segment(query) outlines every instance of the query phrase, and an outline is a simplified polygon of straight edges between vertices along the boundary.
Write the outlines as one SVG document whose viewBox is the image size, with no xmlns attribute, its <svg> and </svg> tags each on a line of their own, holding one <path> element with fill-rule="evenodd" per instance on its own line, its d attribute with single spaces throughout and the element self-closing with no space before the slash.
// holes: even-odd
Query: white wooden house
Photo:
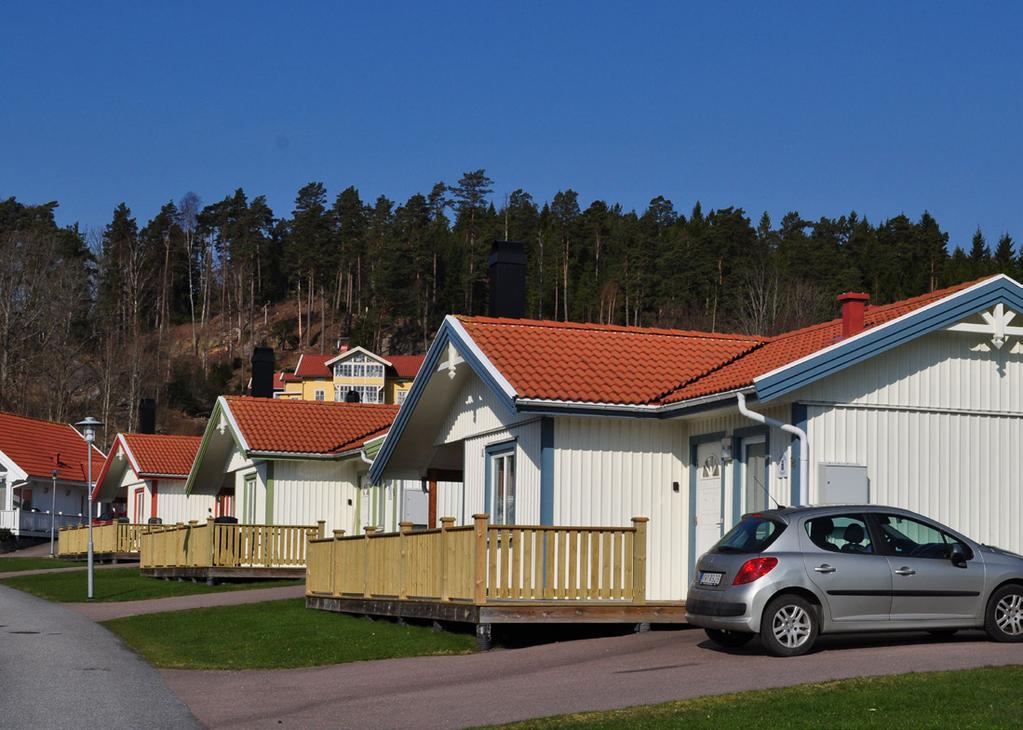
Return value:
<svg viewBox="0 0 1023 730">
<path fill-rule="evenodd" d="M 96 501 L 111 505 L 117 514 L 126 516 L 132 524 L 163 524 L 186 523 L 190 520 L 202 521 L 212 514 L 213 498 L 202 494 L 188 499 L 185 493 L 185 481 L 191 468 L 200 444 L 200 437 L 131 433 L 122 433 L 117 435 L 96 482 L 94 493 Z"/>
<path fill-rule="evenodd" d="M 22 417 L 7 413 L 0 413 L 0 529 L 6 529 L 20 537 L 44 537 L 50 534 L 51 522 L 55 528 L 84 522 L 88 514 L 88 474 L 87 445 L 82 435 L 69 424 Z M 98 472 L 105 458 L 103 452 L 93 446 L 92 460 L 94 473 Z"/>
<path fill-rule="evenodd" d="M 633 516 L 650 517 L 646 587 L 651 600 L 683 599 L 695 559 L 744 513 L 775 505 L 861 500 L 914 509 L 988 543 L 1023 552 L 1020 522 L 1023 427 L 1023 315 L 1023 286 L 1002 275 L 888 305 L 867 306 L 867 295 L 842 295 L 840 319 L 773 337 L 766 337 L 481 317 L 447 317 L 371 469 L 371 480 L 417 479 L 437 470 L 461 477 L 461 487 L 437 495 L 439 513 L 467 525 L 474 513 L 490 513 L 492 523 L 626 527 Z"/>
<path fill-rule="evenodd" d="M 350 534 L 361 534 L 367 526 L 393 531 L 406 519 L 418 524 L 426 523 L 426 496 L 420 481 L 388 482 L 379 488 L 371 488 L 367 476 L 369 465 L 362 450 L 385 434 L 399 408 L 386 404 L 344 403 L 226 396 L 217 400 L 186 483 L 189 499 L 204 498 L 214 500 L 214 516 L 229 515 L 246 524 L 285 525 L 313 525 L 323 519 L 327 531 L 344 530 Z"/>
</svg>

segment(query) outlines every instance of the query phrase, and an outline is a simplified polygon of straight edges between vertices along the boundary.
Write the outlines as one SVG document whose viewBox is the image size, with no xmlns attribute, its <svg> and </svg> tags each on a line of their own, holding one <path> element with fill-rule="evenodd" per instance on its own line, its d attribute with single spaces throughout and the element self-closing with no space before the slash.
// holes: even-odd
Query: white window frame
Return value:
<svg viewBox="0 0 1023 730">
<path fill-rule="evenodd" d="M 487 510 L 490 514 L 490 523 L 496 525 L 513 525 L 517 517 L 516 507 L 517 495 L 517 486 L 516 441 L 489 445 L 485 450 L 485 456 L 487 460 Z M 498 502 L 498 480 L 503 479 L 503 498 Z"/>
</svg>

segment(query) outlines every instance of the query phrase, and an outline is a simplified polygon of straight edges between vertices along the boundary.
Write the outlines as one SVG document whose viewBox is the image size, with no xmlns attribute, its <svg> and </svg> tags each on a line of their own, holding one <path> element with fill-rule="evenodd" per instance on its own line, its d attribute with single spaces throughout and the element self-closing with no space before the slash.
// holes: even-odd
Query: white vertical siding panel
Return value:
<svg viewBox="0 0 1023 730">
<path fill-rule="evenodd" d="M 159 480 L 157 486 L 157 507 L 158 515 L 166 525 L 179 522 L 186 523 L 191 520 L 203 522 L 211 515 L 214 500 L 212 496 L 195 494 L 189 497 L 185 495 L 185 480 Z"/>
<path fill-rule="evenodd" d="M 472 520 L 472 514 L 464 514 L 462 495 L 463 484 L 459 482 L 438 482 L 437 513 L 438 519 L 442 517 L 454 517 L 457 525 L 469 524 Z M 420 483 L 409 481 L 406 488 L 421 489 Z"/>
<path fill-rule="evenodd" d="M 555 486 L 554 524 L 593 526 L 629 526 L 633 516 L 648 516 L 648 597 L 653 600 L 677 600 L 684 597 L 687 578 L 681 567 L 688 564 L 688 533 L 685 528 L 688 509 L 688 489 L 673 492 L 672 482 L 683 482 L 683 437 L 686 428 L 682 423 L 611 418 L 557 418 L 555 425 L 554 482 Z"/>
<path fill-rule="evenodd" d="M 540 438 L 541 423 L 538 419 L 504 429 L 464 439 L 463 486 L 465 492 L 465 509 L 463 518 L 468 524 L 473 514 L 485 512 L 485 497 L 486 447 L 493 444 L 514 440 L 516 444 L 516 522 L 520 524 L 538 524 L 540 519 L 540 461 L 541 457 Z"/>
<path fill-rule="evenodd" d="M 444 424 L 439 432 L 436 445 L 453 443 L 480 433 L 501 428 L 523 419 L 516 415 L 507 413 L 504 407 L 494 403 L 494 397 L 488 388 L 474 373 L 470 373 L 458 392 L 448 413 Z"/>
<path fill-rule="evenodd" d="M 357 501 L 355 481 L 356 471 L 350 462 L 279 461 L 274 465 L 274 508 L 273 523 L 279 525 L 312 525 L 322 518 L 328 533 L 335 529 L 344 529 L 351 535 L 357 524 L 355 508 Z"/>
<path fill-rule="evenodd" d="M 897 410 L 880 410 L 834 406 L 810 406 L 808 414 L 814 476 L 821 462 L 856 463 L 867 465 L 871 502 L 913 509 L 945 523 L 978 540 L 1016 551 L 1023 549 L 1019 525 L 1021 478 L 1020 443 L 1023 436 L 1019 417 Z M 863 440 L 844 437 L 862 431 L 871 436 Z M 816 480 L 812 480 L 811 501 L 816 499 Z"/>
</svg>

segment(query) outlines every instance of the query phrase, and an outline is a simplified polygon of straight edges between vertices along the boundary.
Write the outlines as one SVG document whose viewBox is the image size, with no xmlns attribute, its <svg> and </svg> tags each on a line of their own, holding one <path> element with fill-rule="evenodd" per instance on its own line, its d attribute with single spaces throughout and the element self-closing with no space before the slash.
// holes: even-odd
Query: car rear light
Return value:
<svg viewBox="0 0 1023 730">
<path fill-rule="evenodd" d="M 733 585 L 743 585 L 754 581 L 765 575 L 773 569 L 778 563 L 778 559 L 774 557 L 761 557 L 748 560 L 741 567 L 735 576 L 733 581 Z"/>
</svg>

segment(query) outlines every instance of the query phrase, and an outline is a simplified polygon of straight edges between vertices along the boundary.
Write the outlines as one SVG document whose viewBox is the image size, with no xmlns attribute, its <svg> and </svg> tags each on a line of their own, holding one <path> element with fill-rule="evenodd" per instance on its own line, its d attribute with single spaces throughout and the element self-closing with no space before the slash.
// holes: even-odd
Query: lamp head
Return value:
<svg viewBox="0 0 1023 730">
<path fill-rule="evenodd" d="M 96 429 L 104 425 L 101 421 L 90 416 L 75 424 L 75 425 L 82 430 L 85 441 L 91 445 L 94 442 L 95 438 Z"/>
</svg>

